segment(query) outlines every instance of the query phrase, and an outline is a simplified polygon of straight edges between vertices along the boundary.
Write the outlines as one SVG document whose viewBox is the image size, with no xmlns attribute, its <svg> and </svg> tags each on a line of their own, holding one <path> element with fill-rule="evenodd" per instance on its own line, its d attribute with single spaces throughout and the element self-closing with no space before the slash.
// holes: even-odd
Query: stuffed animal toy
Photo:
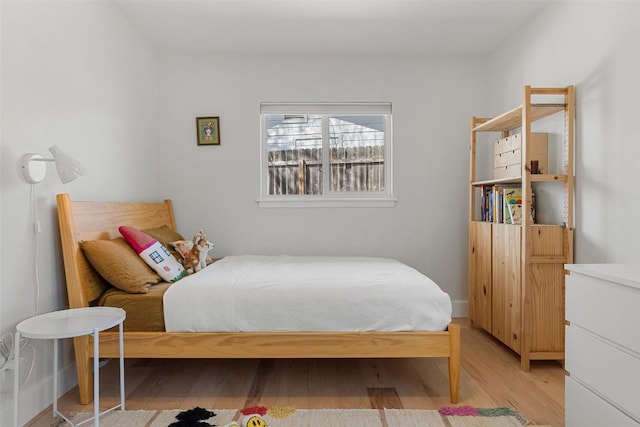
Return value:
<svg viewBox="0 0 640 427">
<path fill-rule="evenodd" d="M 213 249 L 214 245 L 207 238 L 203 230 L 199 230 L 193 237 L 193 244 L 188 253 L 183 254 L 183 260 L 182 262 L 186 270 L 190 273 L 198 272 L 203 268 L 207 266 L 208 251 Z"/>
</svg>

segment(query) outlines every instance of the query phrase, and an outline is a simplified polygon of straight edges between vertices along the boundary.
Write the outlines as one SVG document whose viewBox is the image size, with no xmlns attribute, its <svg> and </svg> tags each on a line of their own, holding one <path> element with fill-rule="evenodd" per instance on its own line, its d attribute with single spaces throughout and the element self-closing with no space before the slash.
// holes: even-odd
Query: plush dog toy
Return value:
<svg viewBox="0 0 640 427">
<path fill-rule="evenodd" d="M 213 249 L 214 245 L 207 238 L 203 230 L 199 230 L 193 237 L 193 245 L 188 253 L 183 254 L 183 264 L 186 270 L 190 273 L 198 272 L 203 268 L 207 266 L 208 251 Z"/>
</svg>

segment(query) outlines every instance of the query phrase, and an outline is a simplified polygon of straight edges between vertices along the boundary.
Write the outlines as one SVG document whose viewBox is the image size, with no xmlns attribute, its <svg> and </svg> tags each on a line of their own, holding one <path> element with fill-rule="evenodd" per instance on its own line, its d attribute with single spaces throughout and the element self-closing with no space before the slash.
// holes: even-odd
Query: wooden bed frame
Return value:
<svg viewBox="0 0 640 427">
<path fill-rule="evenodd" d="M 213 333 L 124 332 L 124 354 L 126 358 L 397 358 L 442 357 L 448 358 L 450 397 L 451 403 L 457 403 L 459 384 L 460 352 L 460 325 L 451 323 L 447 331 L 435 332 L 339 332 Z M 155 228 L 166 225 L 175 231 L 175 222 L 171 200 L 156 203 L 72 201 L 68 194 L 58 194 L 57 199 L 59 223 L 69 303 L 70 308 L 88 307 L 94 302 L 89 300 L 88 284 L 96 274 L 85 258 L 78 243 L 83 240 L 110 239 L 120 236 L 118 227 L 125 224 L 141 229 Z M 73 338 L 81 404 L 89 404 L 92 399 L 92 371 L 93 345 L 91 336 Z M 100 358 L 115 358 L 119 356 L 117 331 L 100 333 Z"/>
</svg>

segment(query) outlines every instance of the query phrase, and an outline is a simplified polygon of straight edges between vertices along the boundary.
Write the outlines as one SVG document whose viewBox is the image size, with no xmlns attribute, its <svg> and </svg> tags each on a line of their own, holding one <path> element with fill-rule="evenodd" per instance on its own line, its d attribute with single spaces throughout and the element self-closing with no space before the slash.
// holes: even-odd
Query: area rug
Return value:
<svg viewBox="0 0 640 427">
<path fill-rule="evenodd" d="M 207 419 L 191 424 L 181 423 L 176 417 L 185 410 L 160 410 L 114 411 L 100 417 L 100 425 L 106 427 L 167 427 L 171 425 L 178 426 L 223 426 L 232 421 L 240 421 L 246 416 L 253 413 L 259 413 L 268 427 L 432 427 L 523 427 L 529 425 L 528 421 L 518 413 L 508 408 L 478 408 L 467 406 L 443 407 L 438 410 L 384 409 L 297 409 L 290 407 L 257 407 L 240 410 L 223 410 L 209 409 L 214 415 Z M 73 422 L 78 423 L 91 417 L 91 413 L 76 413 L 69 419 Z"/>
</svg>

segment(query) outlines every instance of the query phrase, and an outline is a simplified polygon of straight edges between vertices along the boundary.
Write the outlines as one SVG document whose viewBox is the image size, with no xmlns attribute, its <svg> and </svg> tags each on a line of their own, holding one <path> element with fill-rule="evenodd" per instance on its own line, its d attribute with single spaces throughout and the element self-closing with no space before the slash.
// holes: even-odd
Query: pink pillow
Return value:
<svg viewBox="0 0 640 427">
<path fill-rule="evenodd" d="M 120 233 L 128 243 L 136 252 L 164 281 L 173 282 L 177 281 L 187 275 L 187 271 L 184 268 L 171 254 L 168 249 L 155 239 L 149 235 L 133 227 L 127 226 L 121 226 L 119 229 Z"/>
</svg>

